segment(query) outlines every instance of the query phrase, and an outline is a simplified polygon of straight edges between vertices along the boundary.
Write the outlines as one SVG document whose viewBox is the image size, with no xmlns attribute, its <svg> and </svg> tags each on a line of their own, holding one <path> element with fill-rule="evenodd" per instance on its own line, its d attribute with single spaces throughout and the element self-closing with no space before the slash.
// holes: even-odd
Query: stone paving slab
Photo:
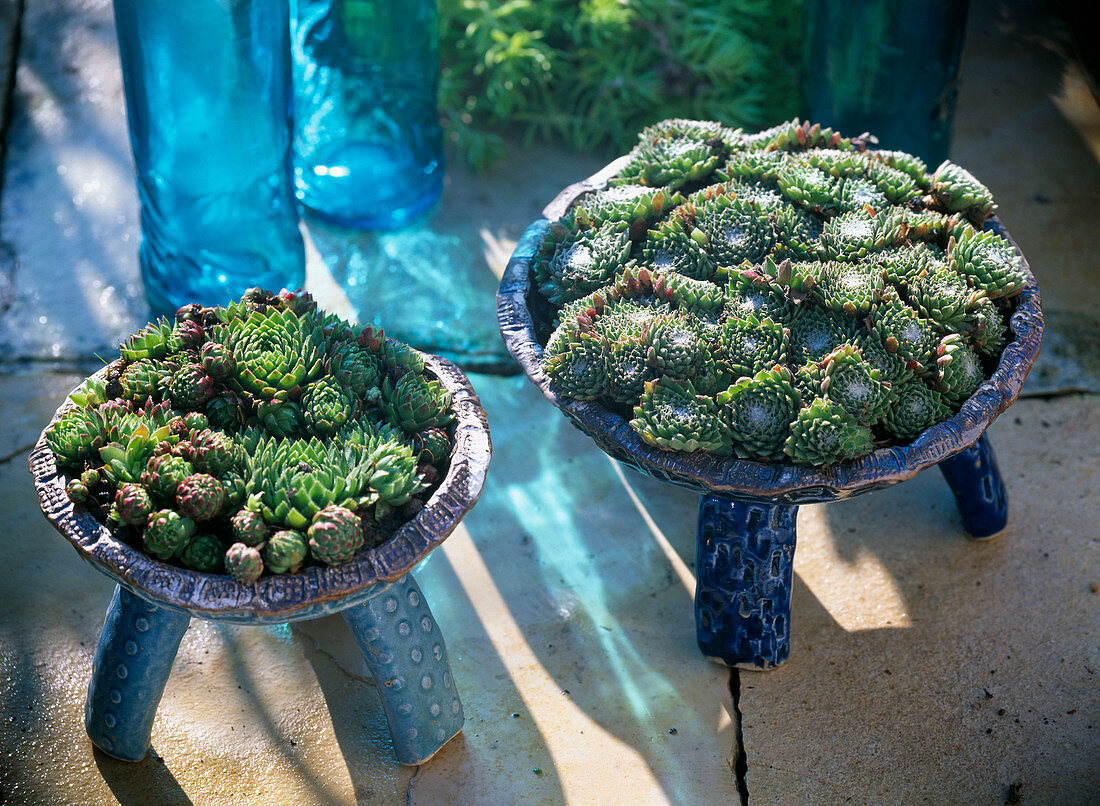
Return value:
<svg viewBox="0 0 1100 806">
<path fill-rule="evenodd" d="M 0 654 L 7 694 L 0 729 L 0 784 L 7 804 L 194 803 L 548 804 L 585 803 L 695 804 L 702 797 L 737 803 L 735 722 L 729 670 L 704 661 L 695 647 L 692 608 L 695 497 L 617 468 L 522 379 L 478 376 L 474 380 L 505 452 L 498 455 L 481 501 L 456 534 L 415 572 L 441 627 L 468 719 L 464 732 L 418 772 L 397 766 L 372 682 L 341 619 L 335 617 L 284 628 L 225 627 L 196 621 L 183 640 L 153 731 L 153 756 L 138 764 L 121 764 L 93 751 L 83 732 L 82 705 L 96 637 L 113 585 L 86 566 L 41 517 L 21 449 L 0 465 L 0 502 L 9 525 L 0 535 L 3 554 L 17 572 L 0 577 Z M 19 423 L 12 441 L 26 448 L 77 376 L 22 375 L 0 379 L 0 416 Z"/>
<path fill-rule="evenodd" d="M 749 803 L 1000 804 L 1015 790 L 1026 804 L 1084 804 L 1100 799 L 1100 550 L 1095 493 L 1100 468 L 1100 400 L 1081 396 L 1049 401 L 1020 401 L 988 431 L 1008 488 L 1010 519 L 1006 531 L 985 543 L 965 539 L 950 491 L 938 472 L 930 471 L 896 487 L 840 504 L 802 508 L 799 512 L 790 661 L 774 673 L 740 673 Z"/>
</svg>

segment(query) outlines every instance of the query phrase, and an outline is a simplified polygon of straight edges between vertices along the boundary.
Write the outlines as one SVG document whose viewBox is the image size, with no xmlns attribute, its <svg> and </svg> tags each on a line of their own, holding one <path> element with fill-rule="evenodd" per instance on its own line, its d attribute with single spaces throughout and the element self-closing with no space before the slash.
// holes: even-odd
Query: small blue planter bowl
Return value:
<svg viewBox="0 0 1100 806">
<path fill-rule="evenodd" d="M 950 419 L 929 429 L 908 444 L 879 449 L 861 459 L 819 467 L 724 458 L 701 452 L 689 454 L 658 449 L 645 444 L 621 416 L 596 402 L 579 401 L 559 395 L 542 369 L 543 346 L 551 331 L 548 319 L 553 310 L 537 289 L 533 276 L 533 260 L 547 231 L 582 195 L 603 188 L 627 161 L 621 157 L 591 177 L 564 189 L 525 231 L 505 271 L 497 295 L 498 322 L 508 350 L 544 395 L 611 457 L 643 473 L 701 493 L 697 525 L 697 588 L 695 600 L 697 635 L 701 653 L 713 660 L 746 669 L 771 669 L 783 662 L 789 653 L 790 607 L 797 506 L 803 504 L 835 501 L 894 485 L 938 464 L 954 494 L 969 537 L 986 538 L 1002 530 L 1007 520 L 1007 495 L 991 447 L 983 435 L 987 426 L 1015 400 L 1040 349 L 1043 325 L 1038 286 L 1025 260 L 1028 284 L 1013 300 L 1015 308 L 1010 320 L 1013 339 L 1005 348 L 995 371 Z M 996 216 L 985 225 L 1018 249 Z"/>
<path fill-rule="evenodd" d="M 448 471 L 420 513 L 379 546 L 359 551 L 349 562 L 333 567 L 311 566 L 293 574 L 263 576 L 253 584 L 240 584 L 228 576 L 203 573 L 163 563 L 122 541 L 86 509 L 71 502 L 64 489 L 69 478 L 60 472 L 43 433 L 28 460 L 44 515 L 89 564 L 118 582 L 97 647 L 85 709 L 86 728 L 96 746 L 121 760 L 141 760 L 148 751 L 153 720 L 181 640 L 192 618 L 256 625 L 277 624 L 341 613 L 351 628 L 375 679 L 387 683 L 378 687 L 400 763 L 422 764 L 460 730 L 465 719 L 447 660 L 445 644 L 421 590 L 409 571 L 443 541 L 480 497 L 492 453 L 485 410 L 464 374 L 448 360 L 424 354 L 426 368 L 452 393 L 455 418 L 454 442 Z M 73 404 L 67 400 L 54 415 L 55 421 Z"/>
</svg>

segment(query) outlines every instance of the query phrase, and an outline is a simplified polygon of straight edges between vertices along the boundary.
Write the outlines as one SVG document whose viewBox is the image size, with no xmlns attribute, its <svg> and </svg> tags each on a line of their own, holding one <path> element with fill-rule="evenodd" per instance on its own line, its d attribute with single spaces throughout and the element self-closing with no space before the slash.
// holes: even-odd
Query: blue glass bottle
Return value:
<svg viewBox="0 0 1100 806">
<path fill-rule="evenodd" d="M 866 132 L 878 137 L 881 148 L 907 151 L 921 157 L 932 171 L 948 156 L 958 84 L 958 73 L 969 0 L 871 0 L 859 3 L 837 3 L 826 0 L 810 0 L 804 5 L 805 23 L 802 62 L 802 114 L 808 120 L 832 127 L 848 138 Z"/>
<path fill-rule="evenodd" d="M 139 265 L 153 315 L 169 314 L 185 303 L 221 304 L 239 297 L 250 286 L 297 289 L 304 284 L 304 253 L 291 177 L 291 123 L 289 115 L 292 93 L 289 48 L 289 9 L 283 0 L 115 0 L 114 8 L 124 82 L 129 128 L 140 200 L 142 231 Z"/>
<path fill-rule="evenodd" d="M 428 209 L 441 194 L 443 173 L 442 136 L 437 114 L 438 66 L 438 14 L 435 0 L 292 0 L 292 20 L 295 79 L 295 184 L 302 206 L 334 224 L 363 229 L 387 229 L 399 227 Z"/>
</svg>

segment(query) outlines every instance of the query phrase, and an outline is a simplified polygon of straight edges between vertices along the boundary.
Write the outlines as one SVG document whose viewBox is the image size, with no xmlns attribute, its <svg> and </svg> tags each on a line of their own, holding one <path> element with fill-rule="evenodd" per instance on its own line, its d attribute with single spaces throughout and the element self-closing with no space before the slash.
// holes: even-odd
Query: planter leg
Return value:
<svg viewBox="0 0 1100 806">
<path fill-rule="evenodd" d="M 98 642 L 85 707 L 85 725 L 92 742 L 103 751 L 120 760 L 139 761 L 147 754 L 154 717 L 181 641 L 190 621 L 190 615 L 154 605 L 118 586 L 114 592 Z"/>
<path fill-rule="evenodd" d="M 416 766 L 425 762 L 462 728 L 464 717 L 460 701 L 452 679 L 443 638 L 423 595 L 411 574 L 406 575 L 363 604 L 344 610 L 343 614 L 353 633 L 378 687 L 399 763 Z"/>
<path fill-rule="evenodd" d="M 795 524 L 798 506 L 748 503 L 716 495 L 703 495 L 699 506 L 696 561 L 697 583 L 695 606 L 698 644 L 705 657 L 728 665 L 746 669 L 765 670 L 778 667 L 789 655 L 790 603 L 796 535 Z"/>
<path fill-rule="evenodd" d="M 966 531 L 971 538 L 986 538 L 998 533 L 1006 526 L 1008 515 L 1008 504 L 1005 486 L 997 465 L 992 447 L 984 433 L 973 446 L 940 462 L 939 467 L 952 491 Z"/>
</svg>

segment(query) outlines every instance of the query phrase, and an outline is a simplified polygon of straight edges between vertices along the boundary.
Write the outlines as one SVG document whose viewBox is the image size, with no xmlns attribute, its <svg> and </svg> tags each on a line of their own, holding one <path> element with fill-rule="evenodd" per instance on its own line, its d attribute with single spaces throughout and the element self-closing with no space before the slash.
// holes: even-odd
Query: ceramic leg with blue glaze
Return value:
<svg viewBox="0 0 1100 806">
<path fill-rule="evenodd" d="M 966 531 L 971 538 L 984 538 L 992 536 L 1001 531 L 1006 525 L 1008 516 L 1008 506 L 1006 489 L 991 446 L 984 433 L 974 445 L 940 462 L 939 467 L 952 491 Z"/>
<path fill-rule="evenodd" d="M 697 582 L 695 605 L 698 644 L 704 656 L 730 666 L 758 670 L 772 669 L 782 663 L 789 654 L 790 604 L 796 534 L 797 506 L 749 503 L 715 495 L 704 495 L 700 501 L 697 534 Z"/>
<path fill-rule="evenodd" d="M 462 708 L 451 674 L 443 638 L 420 589 L 411 574 L 407 574 L 364 602 L 343 612 L 378 686 L 398 760 L 402 764 L 415 765 L 424 763 L 461 730 L 464 720 Z"/>
<path fill-rule="evenodd" d="M 191 619 L 186 613 L 158 607 L 120 587 L 116 587 L 98 642 L 85 708 L 85 723 L 88 734 L 95 745 L 113 757 L 128 761 L 140 761 L 149 750 L 152 724 L 182 638 Z"/>
</svg>

